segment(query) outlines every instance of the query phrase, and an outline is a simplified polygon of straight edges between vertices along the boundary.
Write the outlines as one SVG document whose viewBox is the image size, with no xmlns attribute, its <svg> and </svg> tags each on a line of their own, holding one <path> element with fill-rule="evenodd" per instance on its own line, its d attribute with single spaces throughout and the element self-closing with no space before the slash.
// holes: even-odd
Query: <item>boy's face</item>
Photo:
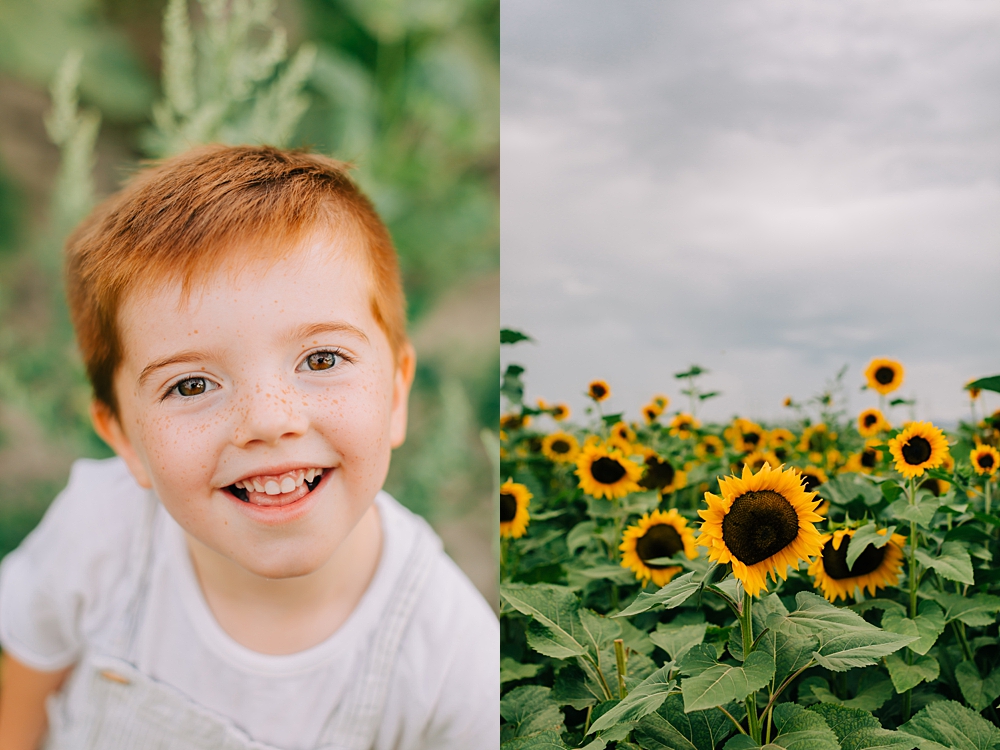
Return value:
<svg viewBox="0 0 1000 750">
<path fill-rule="evenodd" d="M 96 421 L 141 485 L 153 488 L 168 511 L 189 535 L 253 573 L 273 579 L 307 574 L 323 566 L 369 508 L 386 477 L 392 448 L 402 443 L 405 435 L 407 398 L 414 365 L 411 349 L 400 354 L 397 368 L 389 342 L 370 311 L 370 281 L 354 253 L 327 238 L 313 239 L 289 250 L 279 262 L 251 262 L 239 271 L 217 270 L 183 302 L 179 283 L 157 286 L 152 292 L 133 295 L 123 306 L 119 317 L 124 356 L 114 379 L 121 421 L 97 413 Z"/>
</svg>

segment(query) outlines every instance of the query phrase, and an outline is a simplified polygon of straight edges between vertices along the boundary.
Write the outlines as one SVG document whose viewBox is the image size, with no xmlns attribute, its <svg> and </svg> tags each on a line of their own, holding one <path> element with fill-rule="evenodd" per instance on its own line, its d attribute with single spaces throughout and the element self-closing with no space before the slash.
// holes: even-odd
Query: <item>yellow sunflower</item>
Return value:
<svg viewBox="0 0 1000 750">
<path fill-rule="evenodd" d="M 827 426 L 823 422 L 809 426 L 804 429 L 799 442 L 798 450 L 803 453 L 821 453 L 825 449 L 827 434 Z M 813 463 L 818 463 L 822 458 L 816 460 L 810 459 Z"/>
<path fill-rule="evenodd" d="M 981 475 L 987 475 L 991 477 L 997 472 L 998 466 L 1000 466 L 1000 452 L 995 448 L 989 445 L 983 444 L 979 444 L 970 452 L 970 460 L 975 471 Z"/>
<path fill-rule="evenodd" d="M 643 472 L 640 466 L 627 458 L 622 451 L 611 446 L 585 445 L 576 461 L 577 468 L 575 472 L 579 479 L 579 485 L 582 490 L 593 497 L 612 500 L 640 490 L 639 480 Z"/>
<path fill-rule="evenodd" d="M 619 440 L 627 444 L 632 443 L 636 441 L 636 433 L 624 422 L 620 421 L 611 427 L 610 433 L 611 438 Z"/>
<path fill-rule="evenodd" d="M 763 447 L 765 440 L 764 430 L 758 425 L 748 419 L 737 418 L 725 432 L 726 436 L 737 451 L 750 453 Z"/>
<path fill-rule="evenodd" d="M 865 372 L 868 386 L 883 395 L 890 393 L 898 388 L 902 383 L 904 372 L 902 365 L 894 360 L 877 358 L 872 360 Z"/>
<path fill-rule="evenodd" d="M 785 408 L 790 408 L 794 406 L 794 402 L 791 396 L 786 396 L 782 403 Z"/>
<path fill-rule="evenodd" d="M 558 463 L 574 463 L 579 452 L 579 443 L 575 437 L 565 432 L 558 432 L 547 435 L 542 441 L 541 452 L 552 461 Z"/>
<path fill-rule="evenodd" d="M 863 411 L 858 417 L 858 431 L 864 437 L 872 437 L 881 432 L 888 430 L 891 426 L 880 411 L 874 407 Z"/>
<path fill-rule="evenodd" d="M 669 406 L 670 400 L 667 396 L 661 394 L 657 394 L 652 397 L 651 402 L 657 406 L 660 409 L 661 413 Z"/>
<path fill-rule="evenodd" d="M 703 521 L 697 545 L 709 547 L 709 558 L 721 564 L 731 563 L 734 576 L 742 582 L 747 592 L 753 597 L 766 588 L 766 576 L 786 578 L 788 568 L 819 554 L 822 547 L 822 538 L 813 523 L 824 518 L 814 511 L 819 504 L 815 492 L 804 491 L 799 473 L 793 469 L 773 469 L 767 464 L 755 475 L 745 466 L 741 477 L 733 476 L 719 479 L 721 497 L 706 491 L 705 498 L 709 508 L 698 512 Z"/>
<path fill-rule="evenodd" d="M 807 572 L 815 578 L 814 587 L 821 589 L 825 598 L 833 603 L 839 596 L 846 601 L 849 596 L 856 597 L 856 590 L 868 589 L 869 595 L 874 595 L 877 587 L 896 586 L 904 557 L 905 537 L 893 533 L 889 542 L 878 549 L 869 544 L 849 569 L 846 560 L 848 545 L 843 543 L 844 537 L 852 537 L 855 529 L 843 529 L 823 537 L 822 554 L 814 561 Z M 884 536 L 888 530 L 882 529 L 877 532 Z"/>
<path fill-rule="evenodd" d="M 859 452 L 851 455 L 844 467 L 844 471 L 855 473 L 872 473 L 882 458 L 882 451 L 878 450 L 872 445 L 867 445 Z"/>
<path fill-rule="evenodd" d="M 525 485 L 514 482 L 509 478 L 500 488 L 500 537 L 519 538 L 525 534 L 529 519 L 528 505 L 533 496 Z"/>
<path fill-rule="evenodd" d="M 775 466 L 779 466 L 780 462 L 777 457 L 773 452 L 767 451 L 767 452 L 758 450 L 751 453 L 737 461 L 737 469 L 741 469 L 743 465 L 749 467 L 753 473 L 759 472 L 766 463 Z"/>
<path fill-rule="evenodd" d="M 706 460 L 718 457 L 722 455 L 724 451 L 724 444 L 719 438 L 713 435 L 706 435 L 694 449 L 695 455 L 702 460 Z"/>
<path fill-rule="evenodd" d="M 551 416 L 557 421 L 562 421 L 568 418 L 570 414 L 570 410 L 567 404 L 555 404 L 551 410 Z"/>
<path fill-rule="evenodd" d="M 606 381 L 602 380 L 596 380 L 589 383 L 587 395 L 596 402 L 600 402 L 606 400 L 610 395 L 610 388 Z"/>
<path fill-rule="evenodd" d="M 651 403 L 644 406 L 641 411 L 647 424 L 653 424 L 659 417 L 662 413 L 663 410 L 659 408 L 656 404 Z"/>
<path fill-rule="evenodd" d="M 686 413 L 679 413 L 671 420 L 670 427 L 670 435 L 678 437 L 682 439 L 686 439 L 692 436 L 694 430 L 700 429 L 701 423 L 694 416 Z"/>
<path fill-rule="evenodd" d="M 922 489 L 927 489 L 936 497 L 940 497 L 948 492 L 952 483 L 936 478 L 929 477 L 921 482 L 919 486 Z"/>
<path fill-rule="evenodd" d="M 767 433 L 767 441 L 772 449 L 787 446 L 795 441 L 794 434 L 789 430 L 785 428 L 777 428 Z"/>
<path fill-rule="evenodd" d="M 501 429 L 508 430 L 516 430 L 526 428 L 531 423 L 531 415 L 512 413 L 501 416 L 500 423 Z"/>
<path fill-rule="evenodd" d="M 660 558 L 670 558 L 682 552 L 691 560 L 698 556 L 693 532 L 687 525 L 687 521 L 674 508 L 666 512 L 655 510 L 642 516 L 636 524 L 625 529 L 619 549 L 623 552 L 621 565 L 634 571 L 637 579 L 645 584 L 651 580 L 657 586 L 664 586 L 681 570 L 681 566 L 671 566 L 647 562 Z"/>
<path fill-rule="evenodd" d="M 639 485 L 645 489 L 654 489 L 665 495 L 686 486 L 687 476 L 685 471 L 676 468 L 668 458 L 659 456 L 651 451 L 645 456 L 645 471 Z"/>
<path fill-rule="evenodd" d="M 922 476 L 925 470 L 937 468 L 943 464 L 948 451 L 947 442 L 941 430 L 929 422 L 915 422 L 907 424 L 897 436 L 889 441 L 888 447 L 895 461 L 895 468 L 906 478 Z"/>
</svg>

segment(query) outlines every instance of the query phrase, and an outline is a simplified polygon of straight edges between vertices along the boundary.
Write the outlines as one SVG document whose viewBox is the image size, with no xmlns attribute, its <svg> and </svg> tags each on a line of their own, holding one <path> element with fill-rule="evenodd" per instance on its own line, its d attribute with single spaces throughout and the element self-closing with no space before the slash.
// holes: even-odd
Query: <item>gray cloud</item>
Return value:
<svg viewBox="0 0 1000 750">
<path fill-rule="evenodd" d="M 619 407 L 634 411 L 654 392 L 678 393 L 671 374 L 695 360 L 714 370 L 709 384 L 726 392 L 705 414 L 778 418 L 783 395 L 807 398 L 846 362 L 853 409 L 872 399 L 856 391 L 871 356 L 895 356 L 908 367 L 903 393 L 919 397 L 919 416 L 949 421 L 967 413 L 961 385 L 972 377 L 1000 372 L 1000 252 L 1000 102 L 994 94 L 1000 83 L 1000 10 L 988 3 L 741 2 L 683 3 L 506 0 L 502 20 L 502 316 L 505 325 L 526 329 L 541 342 L 507 354 L 529 365 L 529 390 L 553 400 L 578 393 L 593 376 L 611 380 Z"/>
</svg>

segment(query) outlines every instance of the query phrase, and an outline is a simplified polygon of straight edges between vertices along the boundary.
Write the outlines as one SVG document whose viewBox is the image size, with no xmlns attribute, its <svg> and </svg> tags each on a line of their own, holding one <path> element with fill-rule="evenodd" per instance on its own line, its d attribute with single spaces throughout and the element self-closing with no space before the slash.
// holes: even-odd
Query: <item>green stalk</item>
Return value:
<svg viewBox="0 0 1000 750">
<path fill-rule="evenodd" d="M 910 524 L 909 577 L 909 619 L 915 619 L 917 615 L 917 592 L 919 577 L 916 558 L 917 542 L 917 529 L 916 522 L 911 520 Z M 910 719 L 912 695 L 912 690 L 907 690 L 903 697 L 903 721 Z M 907 485 L 907 491 L 908 501 L 911 506 L 915 505 L 916 484 L 914 478 L 910 478 Z M 912 652 L 907 648 L 907 663 L 912 664 Z"/>
<path fill-rule="evenodd" d="M 627 690 L 625 682 L 626 670 L 626 659 L 623 642 L 623 639 L 614 639 L 614 647 L 616 659 L 617 676 L 618 680 L 619 697 L 623 700 L 627 695 Z"/>
<path fill-rule="evenodd" d="M 752 624 L 752 598 L 749 593 L 744 592 L 743 606 L 740 615 L 740 621 L 743 645 L 743 657 L 745 662 L 751 652 L 754 642 Z M 749 732 L 752 739 L 759 745 L 761 741 L 761 729 L 756 707 L 756 696 L 755 691 L 746 697 L 745 702 Z"/>
<path fill-rule="evenodd" d="M 984 494 L 985 506 L 985 514 L 988 515 L 990 514 L 991 504 L 991 491 L 990 478 L 988 475 L 985 482 Z"/>
</svg>

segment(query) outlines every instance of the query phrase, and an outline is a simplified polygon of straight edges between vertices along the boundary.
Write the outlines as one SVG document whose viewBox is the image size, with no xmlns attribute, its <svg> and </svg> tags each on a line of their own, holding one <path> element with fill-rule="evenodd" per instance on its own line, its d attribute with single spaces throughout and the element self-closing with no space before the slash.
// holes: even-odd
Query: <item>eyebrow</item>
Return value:
<svg viewBox="0 0 1000 750">
<path fill-rule="evenodd" d="M 362 340 L 366 343 L 370 343 L 366 334 L 360 328 L 344 322 L 323 322 L 302 325 L 291 330 L 282 340 L 287 341 L 297 341 L 326 333 L 346 333 Z M 164 366 L 197 362 L 212 358 L 210 353 L 197 350 L 188 350 L 153 361 L 143 369 L 138 378 L 138 383 L 141 388 L 153 373 Z"/>
</svg>

